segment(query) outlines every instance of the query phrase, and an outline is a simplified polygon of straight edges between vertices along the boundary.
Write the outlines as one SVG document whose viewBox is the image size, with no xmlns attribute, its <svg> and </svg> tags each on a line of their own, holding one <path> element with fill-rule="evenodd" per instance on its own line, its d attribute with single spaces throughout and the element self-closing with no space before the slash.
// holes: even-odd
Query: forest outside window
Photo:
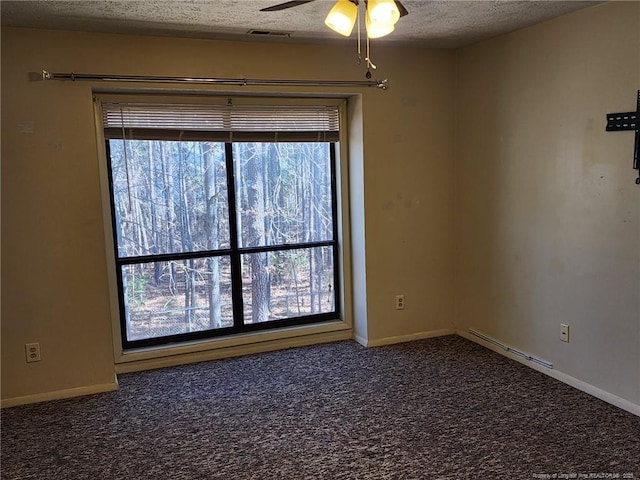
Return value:
<svg viewBox="0 0 640 480">
<path fill-rule="evenodd" d="M 340 319 L 340 276 L 337 212 L 336 145 L 339 139 L 338 105 L 270 105 L 266 106 L 118 103 L 103 103 L 102 108 L 106 144 L 122 345 L 126 349 Z"/>
</svg>

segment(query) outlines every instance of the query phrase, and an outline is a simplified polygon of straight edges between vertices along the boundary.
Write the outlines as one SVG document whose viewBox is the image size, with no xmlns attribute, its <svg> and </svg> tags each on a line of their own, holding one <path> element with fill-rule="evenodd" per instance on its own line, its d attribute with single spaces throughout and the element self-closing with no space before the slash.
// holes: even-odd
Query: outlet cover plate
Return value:
<svg viewBox="0 0 640 480">
<path fill-rule="evenodd" d="M 565 324 L 560 324 L 560 340 L 568 343 L 569 341 L 569 325 Z"/>
<path fill-rule="evenodd" d="M 40 343 L 29 343 L 25 344 L 25 348 L 26 362 L 28 363 L 37 362 L 41 361 Z"/>
</svg>

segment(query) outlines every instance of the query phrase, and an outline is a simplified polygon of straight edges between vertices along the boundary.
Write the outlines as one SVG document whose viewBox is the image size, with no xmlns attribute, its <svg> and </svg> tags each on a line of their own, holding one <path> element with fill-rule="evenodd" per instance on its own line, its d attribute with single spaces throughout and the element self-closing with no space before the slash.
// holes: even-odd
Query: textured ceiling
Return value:
<svg viewBox="0 0 640 480">
<path fill-rule="evenodd" d="M 301 6 L 277 12 L 259 12 L 261 8 L 280 3 L 284 0 L 133 0 L 15 1 L 1 0 L 0 5 L 0 16 L 3 26 L 11 26 L 108 32 L 216 38 L 240 38 L 245 40 L 298 41 L 328 41 L 342 39 L 323 25 L 323 20 L 333 4 L 334 0 L 317 0 Z M 593 1 L 488 0 L 480 1 L 452 0 L 448 1 L 402 0 L 409 13 L 398 22 L 395 33 L 376 42 L 405 41 L 435 47 L 458 47 L 515 30 L 601 2 Z M 283 35 L 247 35 L 250 30 L 269 31 Z"/>
</svg>

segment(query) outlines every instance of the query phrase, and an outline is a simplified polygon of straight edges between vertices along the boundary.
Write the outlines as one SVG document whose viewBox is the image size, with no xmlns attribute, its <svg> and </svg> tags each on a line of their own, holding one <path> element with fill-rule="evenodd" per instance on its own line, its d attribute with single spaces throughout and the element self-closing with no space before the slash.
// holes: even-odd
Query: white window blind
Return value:
<svg viewBox="0 0 640 480">
<path fill-rule="evenodd" d="M 267 105 L 263 106 L 233 105 L 159 104 L 137 103 L 102 103 L 103 121 L 106 138 L 213 141 L 294 141 L 299 142 L 310 141 L 333 142 L 339 140 L 339 115 L 338 106 L 310 105 L 298 106 L 286 105 Z"/>
</svg>

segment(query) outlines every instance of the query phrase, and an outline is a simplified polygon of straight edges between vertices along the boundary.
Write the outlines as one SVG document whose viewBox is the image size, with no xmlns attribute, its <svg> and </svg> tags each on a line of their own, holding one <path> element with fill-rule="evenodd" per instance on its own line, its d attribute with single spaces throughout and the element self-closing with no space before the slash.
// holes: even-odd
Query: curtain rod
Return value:
<svg viewBox="0 0 640 480">
<path fill-rule="evenodd" d="M 228 78 L 153 76 L 123 75 L 113 75 L 52 72 L 42 69 L 42 80 L 65 80 L 78 81 L 91 80 L 115 82 L 148 82 L 171 83 L 235 85 L 244 86 L 250 85 L 273 86 L 317 86 L 340 87 L 377 87 L 383 90 L 388 90 L 388 80 L 369 80 L 365 81 L 331 80 L 292 80 Z"/>
</svg>

